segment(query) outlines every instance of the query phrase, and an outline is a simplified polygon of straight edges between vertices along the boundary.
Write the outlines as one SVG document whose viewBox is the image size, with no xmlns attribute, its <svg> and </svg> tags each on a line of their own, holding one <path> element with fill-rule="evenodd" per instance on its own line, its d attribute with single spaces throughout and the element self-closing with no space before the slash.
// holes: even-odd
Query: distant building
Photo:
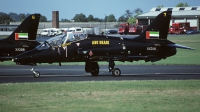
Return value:
<svg viewBox="0 0 200 112">
<path fill-rule="evenodd" d="M 59 11 L 52 11 L 52 28 L 59 28 Z"/>
<path fill-rule="evenodd" d="M 164 11 L 172 11 L 172 17 L 170 23 L 170 25 L 175 22 L 190 22 L 190 26 L 192 27 L 196 27 L 198 31 L 200 28 L 200 6 L 195 6 L 193 7 L 167 7 L 157 8 L 153 8 L 147 13 L 145 13 L 136 17 L 137 19 L 137 23 L 140 25 L 149 25 L 155 18 L 158 14 Z"/>
</svg>

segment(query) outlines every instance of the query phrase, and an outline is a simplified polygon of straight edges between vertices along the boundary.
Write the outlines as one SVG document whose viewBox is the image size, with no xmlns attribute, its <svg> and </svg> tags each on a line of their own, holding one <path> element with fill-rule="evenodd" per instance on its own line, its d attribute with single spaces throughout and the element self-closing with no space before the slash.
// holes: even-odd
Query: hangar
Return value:
<svg viewBox="0 0 200 112">
<path fill-rule="evenodd" d="M 164 11 L 172 11 L 172 17 L 170 23 L 171 26 L 173 24 L 171 23 L 180 22 L 190 22 L 190 26 L 192 27 L 196 27 L 197 30 L 200 30 L 200 6 L 195 6 L 191 7 L 165 7 L 159 8 L 155 7 L 153 8 L 148 12 L 140 15 L 136 17 L 137 19 L 136 23 L 137 22 L 140 25 L 149 25 L 154 19 L 158 14 Z"/>
</svg>

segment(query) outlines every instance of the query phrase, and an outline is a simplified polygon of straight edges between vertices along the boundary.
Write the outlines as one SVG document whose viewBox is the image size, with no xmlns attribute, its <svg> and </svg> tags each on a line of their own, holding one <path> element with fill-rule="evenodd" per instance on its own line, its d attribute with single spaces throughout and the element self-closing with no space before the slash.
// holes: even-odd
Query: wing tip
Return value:
<svg viewBox="0 0 200 112">
<path fill-rule="evenodd" d="M 172 47 L 181 48 L 182 49 L 195 50 L 195 48 L 192 48 L 190 47 L 177 44 L 169 44 L 166 46 Z"/>
</svg>

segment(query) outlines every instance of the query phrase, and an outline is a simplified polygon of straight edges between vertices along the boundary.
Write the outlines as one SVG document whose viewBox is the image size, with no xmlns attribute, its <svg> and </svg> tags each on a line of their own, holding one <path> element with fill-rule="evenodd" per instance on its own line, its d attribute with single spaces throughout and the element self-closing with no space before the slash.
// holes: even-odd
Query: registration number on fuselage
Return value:
<svg viewBox="0 0 200 112">
<path fill-rule="evenodd" d="M 156 47 L 147 47 L 147 50 L 156 50 Z"/>
<path fill-rule="evenodd" d="M 15 48 L 15 51 L 25 51 L 25 48 Z"/>
<path fill-rule="evenodd" d="M 94 40 L 96 41 L 92 41 L 92 45 L 109 45 L 109 41 L 107 40 Z"/>
</svg>

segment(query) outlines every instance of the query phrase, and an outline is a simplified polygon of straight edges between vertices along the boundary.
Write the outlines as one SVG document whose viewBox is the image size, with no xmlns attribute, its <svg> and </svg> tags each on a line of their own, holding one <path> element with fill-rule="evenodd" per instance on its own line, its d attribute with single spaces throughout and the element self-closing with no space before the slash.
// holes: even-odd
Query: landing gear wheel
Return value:
<svg viewBox="0 0 200 112">
<path fill-rule="evenodd" d="M 121 72 L 119 68 L 114 68 L 112 71 L 112 75 L 115 76 L 120 76 L 121 74 Z"/>
<path fill-rule="evenodd" d="M 35 78 L 39 78 L 40 76 L 40 72 L 36 71 L 35 70 L 34 75 Z"/>
<path fill-rule="evenodd" d="M 91 75 L 94 76 L 98 76 L 99 72 L 99 70 L 97 69 L 93 71 L 91 71 Z"/>
<path fill-rule="evenodd" d="M 86 62 L 85 66 L 85 70 L 87 73 L 91 73 L 92 76 L 98 76 L 99 72 L 99 66 L 97 62 L 90 62 L 89 60 L 87 61 Z"/>
<path fill-rule="evenodd" d="M 94 76 L 98 76 L 99 72 L 99 66 L 97 62 L 91 62 L 90 65 L 91 75 Z"/>
</svg>

